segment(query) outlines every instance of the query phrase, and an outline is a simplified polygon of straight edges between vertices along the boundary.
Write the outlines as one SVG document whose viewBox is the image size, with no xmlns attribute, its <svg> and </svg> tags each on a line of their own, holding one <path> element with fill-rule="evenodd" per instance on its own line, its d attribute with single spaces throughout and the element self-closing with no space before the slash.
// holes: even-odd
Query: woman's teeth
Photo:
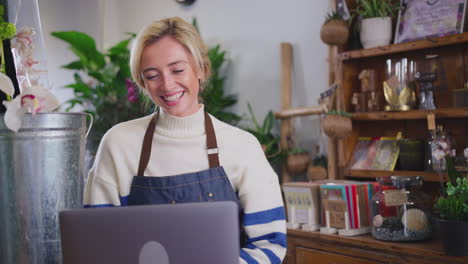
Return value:
<svg viewBox="0 0 468 264">
<path fill-rule="evenodd" d="M 162 98 L 166 101 L 172 102 L 173 101 L 177 101 L 183 94 L 183 92 L 181 92 L 176 94 L 175 94 L 171 96 L 162 96 Z"/>
</svg>

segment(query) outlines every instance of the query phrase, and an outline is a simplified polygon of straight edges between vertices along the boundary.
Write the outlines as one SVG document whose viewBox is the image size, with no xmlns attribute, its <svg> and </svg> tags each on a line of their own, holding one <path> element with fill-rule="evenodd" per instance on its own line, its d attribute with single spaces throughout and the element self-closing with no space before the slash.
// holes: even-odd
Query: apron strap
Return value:
<svg viewBox="0 0 468 264">
<path fill-rule="evenodd" d="M 159 116 L 159 110 L 153 117 L 150 122 L 148 126 L 144 136 L 143 143 L 141 151 L 137 176 L 143 176 L 146 168 L 148 164 L 151 153 L 152 143 L 153 136 L 156 124 L 156 122 Z"/>
<path fill-rule="evenodd" d="M 212 121 L 208 113 L 205 110 L 205 129 L 206 137 L 207 149 L 209 164 L 210 168 L 220 167 L 218 152 L 219 154 L 217 142 L 216 138 Z"/>
<path fill-rule="evenodd" d="M 137 176 L 143 176 L 148 164 L 151 153 L 152 146 L 152 142 L 157 120 L 159 116 L 159 110 L 153 117 L 150 122 L 145 133 L 139 161 L 138 172 Z M 207 112 L 205 110 L 205 131 L 206 135 L 207 149 L 209 164 L 210 168 L 220 167 L 217 142 L 215 133 L 212 121 Z"/>
</svg>

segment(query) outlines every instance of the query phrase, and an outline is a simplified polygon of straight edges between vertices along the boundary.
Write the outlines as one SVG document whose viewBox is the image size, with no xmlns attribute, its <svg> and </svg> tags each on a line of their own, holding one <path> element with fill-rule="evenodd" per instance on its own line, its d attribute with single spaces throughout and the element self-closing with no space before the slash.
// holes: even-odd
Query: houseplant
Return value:
<svg viewBox="0 0 468 264">
<path fill-rule="evenodd" d="M 280 163 L 283 159 L 283 155 L 280 146 L 280 140 L 279 136 L 274 134 L 272 131 L 275 122 L 275 118 L 273 112 L 269 111 L 261 124 L 257 120 L 253 112 L 251 105 L 248 102 L 248 109 L 250 117 L 251 122 L 253 123 L 253 127 L 248 128 L 244 128 L 244 130 L 248 131 L 258 139 L 267 158 L 271 165 L 274 166 Z"/>
<path fill-rule="evenodd" d="M 338 110 L 333 110 L 326 113 L 322 121 L 322 128 L 325 134 L 330 137 L 339 139 L 347 136 L 352 132 L 352 127 L 351 114 L 344 111 Z"/>
<path fill-rule="evenodd" d="M 341 15 L 333 11 L 328 14 L 324 23 L 321 28 L 320 34 L 321 40 L 325 43 L 329 45 L 334 45 L 341 46 L 347 43 L 349 35 L 349 25 L 345 19 Z"/>
<path fill-rule="evenodd" d="M 442 189 L 442 195 L 438 199 L 435 205 L 435 209 L 438 215 L 438 220 L 442 239 L 445 251 L 447 255 L 462 256 L 468 256 L 468 182 L 467 178 L 462 176 L 455 168 L 453 158 L 451 154 L 446 154 L 443 158 L 445 161 L 449 180 L 448 181 L 445 188 Z M 465 151 L 465 158 L 468 159 L 468 151 Z"/>
<path fill-rule="evenodd" d="M 359 16 L 360 19 L 362 19 L 361 24 L 360 39 L 364 48 L 368 48 L 386 45 L 390 43 L 392 36 L 392 18 L 395 12 L 398 8 L 397 1 L 389 0 L 357 0 L 357 7 L 354 11 L 354 14 Z"/>
<path fill-rule="evenodd" d="M 91 36 L 84 33 L 76 31 L 63 31 L 59 32 L 52 32 L 51 35 L 66 42 L 70 45 L 70 50 L 77 56 L 77 60 L 63 66 L 63 68 L 74 71 L 74 82 L 65 87 L 73 89 L 74 97 L 66 102 L 68 111 L 77 105 L 81 106 L 84 111 L 93 115 L 94 119 L 94 123 L 90 139 L 91 145 L 95 146 L 99 145 L 99 141 L 107 130 L 118 123 L 147 115 L 154 111 L 154 107 L 149 98 L 138 92 L 138 89 L 131 79 L 131 75 L 128 61 L 130 53 L 128 46 L 130 41 L 134 38 L 135 34 L 129 34 L 129 37 L 113 46 L 104 52 L 98 51 L 94 40 Z"/>
<path fill-rule="evenodd" d="M 212 74 L 209 80 L 205 83 L 205 88 L 201 94 L 201 101 L 204 103 L 206 111 L 220 120 L 230 124 L 235 125 L 241 120 L 240 116 L 226 109 L 233 106 L 237 103 L 237 96 L 232 94 L 227 95 L 225 94 L 224 85 L 225 78 L 222 73 L 222 69 L 226 64 L 226 51 L 222 50 L 220 45 L 218 44 L 208 49 L 208 54 L 211 64 L 211 70 Z M 197 19 L 193 17 L 192 24 L 200 33 Z"/>
<path fill-rule="evenodd" d="M 307 170 L 310 161 L 309 154 L 305 149 L 298 147 L 292 147 L 287 153 L 287 158 L 286 163 L 288 171 L 294 174 L 303 173 Z"/>
<path fill-rule="evenodd" d="M 328 161 L 326 156 L 324 155 L 317 155 L 312 161 L 309 165 L 307 169 L 307 178 L 310 180 L 323 180 L 327 179 L 327 171 Z"/>
</svg>

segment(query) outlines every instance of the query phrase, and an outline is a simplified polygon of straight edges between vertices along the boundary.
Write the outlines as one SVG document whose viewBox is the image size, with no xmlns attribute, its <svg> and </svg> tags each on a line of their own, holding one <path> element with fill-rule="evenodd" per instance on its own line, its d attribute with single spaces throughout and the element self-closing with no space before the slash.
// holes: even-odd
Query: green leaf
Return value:
<svg viewBox="0 0 468 264">
<path fill-rule="evenodd" d="M 51 35 L 60 39 L 70 44 L 70 49 L 81 59 L 84 65 L 89 65 L 95 69 L 104 66 L 105 62 L 103 54 L 97 51 L 95 42 L 93 38 L 86 34 L 81 32 L 75 31 L 58 31 L 56 32 L 52 32 Z"/>
<path fill-rule="evenodd" d="M 77 83 L 73 84 L 70 84 L 65 86 L 73 89 L 75 93 L 81 93 L 84 95 L 82 96 L 90 97 L 92 96 L 92 92 L 91 90 L 86 84 L 82 83 Z"/>
<path fill-rule="evenodd" d="M 68 64 L 64 66 L 61 67 L 67 69 L 72 70 L 83 70 L 84 68 L 82 63 L 79 59 L 78 61 L 75 61 Z"/>
</svg>

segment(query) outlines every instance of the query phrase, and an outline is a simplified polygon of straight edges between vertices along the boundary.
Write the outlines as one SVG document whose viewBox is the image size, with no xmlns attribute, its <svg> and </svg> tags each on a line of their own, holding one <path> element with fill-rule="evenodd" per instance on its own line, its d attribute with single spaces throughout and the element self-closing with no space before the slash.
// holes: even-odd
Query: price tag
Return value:
<svg viewBox="0 0 468 264">
<path fill-rule="evenodd" d="M 388 190 L 384 191 L 384 196 L 385 206 L 400 206 L 406 204 L 408 201 L 406 190 Z"/>
<path fill-rule="evenodd" d="M 434 130 L 436 129 L 435 120 L 435 115 L 434 113 L 430 113 L 427 115 L 428 129 L 429 130 Z"/>
</svg>

